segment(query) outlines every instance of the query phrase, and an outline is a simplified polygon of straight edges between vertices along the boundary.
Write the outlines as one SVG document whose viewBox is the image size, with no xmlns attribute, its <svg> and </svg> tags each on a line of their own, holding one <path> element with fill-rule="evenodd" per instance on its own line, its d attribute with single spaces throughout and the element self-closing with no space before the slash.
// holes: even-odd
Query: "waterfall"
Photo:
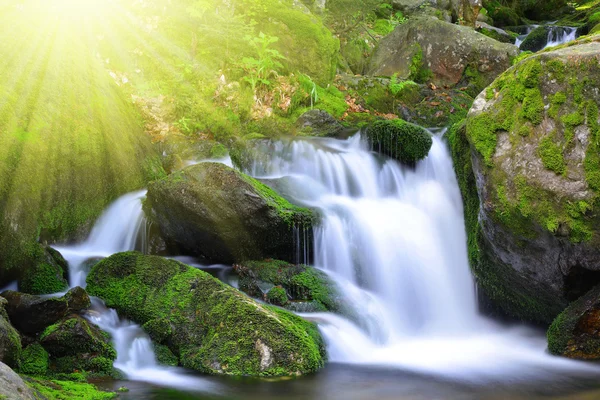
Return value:
<svg viewBox="0 0 600 400">
<path fill-rule="evenodd" d="M 84 242 L 70 246 L 54 246 L 69 263 L 70 287 L 79 286 L 85 287 L 85 281 L 91 265 L 100 259 L 119 252 L 145 248 L 145 229 L 146 223 L 142 208 L 142 200 L 146 194 L 145 190 L 124 195 L 111 204 L 96 222 L 89 236 Z M 190 390 L 211 390 L 214 385 L 203 379 L 187 376 L 178 368 L 160 366 L 157 361 L 151 340 L 141 327 L 129 321 L 119 318 L 115 310 L 107 308 L 100 299 L 92 298 L 92 307 L 85 317 L 111 335 L 117 354 L 114 367 L 124 372 L 128 379 L 148 382 L 161 385 L 177 387 Z"/>
<path fill-rule="evenodd" d="M 547 48 L 564 44 L 576 40 L 577 36 L 577 27 L 569 27 L 549 25 L 548 27 L 549 29 L 547 39 L 544 49 Z M 526 27 L 525 33 L 518 36 L 516 40 L 515 45 L 520 48 L 522 44 L 532 31 L 541 25 L 531 25 Z"/>
<path fill-rule="evenodd" d="M 489 379 L 504 375 L 517 379 L 533 379 L 553 368 L 558 372 L 569 369 L 592 370 L 588 365 L 546 355 L 545 337 L 538 332 L 521 327 L 506 328 L 479 315 L 474 283 L 468 264 L 462 202 L 450 155 L 440 135 L 433 135 L 433 146 L 427 158 L 412 168 L 404 167 L 394 160 L 373 153 L 359 134 L 345 141 L 330 139 L 312 139 L 261 143 L 257 149 L 265 154 L 248 171 L 257 177 L 287 182 L 287 193 L 295 202 L 317 208 L 322 215 L 322 222 L 314 234 L 315 266 L 330 274 L 362 320 L 356 323 L 328 313 L 302 315 L 318 322 L 327 344 L 329 360 L 334 362 L 391 366 L 463 379 Z"/>
</svg>

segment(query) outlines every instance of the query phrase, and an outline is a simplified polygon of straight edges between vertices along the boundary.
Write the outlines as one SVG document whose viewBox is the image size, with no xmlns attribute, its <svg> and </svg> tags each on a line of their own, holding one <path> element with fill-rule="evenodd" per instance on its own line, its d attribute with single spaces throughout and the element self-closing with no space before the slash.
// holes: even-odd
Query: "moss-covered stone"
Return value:
<svg viewBox="0 0 600 400">
<path fill-rule="evenodd" d="M 547 26 L 539 26 L 532 31 L 526 38 L 521 45 L 520 49 L 524 51 L 529 51 L 536 52 L 543 49 L 546 46 L 551 27 Z"/>
<path fill-rule="evenodd" d="M 433 143 L 431 136 L 426 130 L 416 125 L 400 120 L 379 120 L 371 124 L 368 128 L 366 133 L 367 137 L 371 144 L 372 149 L 396 159 L 401 162 L 409 165 L 413 165 L 418 161 L 426 157 Z"/>
<path fill-rule="evenodd" d="M 597 333 L 600 328 L 600 287 L 596 287 L 586 294 L 572 303 L 561 313 L 556 318 L 548 330 L 547 334 L 549 351 L 553 354 L 577 359 L 590 360 L 596 360 L 600 359 L 600 338 Z"/>
<path fill-rule="evenodd" d="M 154 344 L 154 350 L 156 357 L 158 363 L 162 365 L 171 366 L 179 366 L 179 360 L 177 356 L 173 354 L 173 352 L 167 346 L 159 344 Z"/>
<path fill-rule="evenodd" d="M 239 288 L 250 296 L 263 299 L 265 291 L 269 291 L 274 286 L 284 289 L 285 294 L 290 296 L 292 302 L 281 304 L 291 309 L 295 309 L 294 302 L 314 302 L 318 311 L 330 311 L 340 313 L 345 312 L 341 296 L 334 283 L 325 274 L 314 268 L 303 265 L 294 265 L 280 260 L 266 260 L 264 261 L 251 261 L 234 265 L 234 269 L 239 276 Z"/>
<path fill-rule="evenodd" d="M 153 182 L 149 187 L 145 208 L 159 225 L 164 238 L 176 244 L 185 251 L 201 255 L 215 262 L 231 263 L 240 260 L 272 257 L 282 259 L 291 259 L 294 254 L 294 226 L 311 227 L 314 217 L 310 210 L 292 205 L 273 190 L 259 181 L 222 164 L 208 162 L 192 166 L 174 174 L 163 180 Z"/>
<path fill-rule="evenodd" d="M 279 306 L 285 306 L 289 301 L 287 293 L 285 289 L 280 286 L 275 286 L 267 292 L 266 297 L 267 301 L 271 304 Z"/>
<path fill-rule="evenodd" d="M 600 48 L 597 43 L 584 43 L 527 58 L 503 74 L 483 93 L 477 98 L 469 114 L 466 125 L 466 136 L 472 150 L 472 168 L 478 180 L 472 179 L 470 185 L 476 185 L 482 208 L 469 211 L 479 215 L 479 220 L 467 229 L 477 247 L 472 251 L 479 255 L 471 259 L 472 267 L 484 291 L 507 313 L 526 319 L 549 323 L 566 304 L 583 293 L 596 283 L 599 238 L 597 234 L 598 218 L 595 210 L 598 192 L 591 182 L 594 178 L 598 116 L 597 111 L 600 100 L 594 88 L 600 85 L 600 69 L 595 61 Z M 456 164 L 458 155 L 454 154 Z"/>
<path fill-rule="evenodd" d="M 68 287 L 68 267 L 67 263 L 59 252 L 47 246 L 37 259 L 33 263 L 30 267 L 25 269 L 18 282 L 19 291 L 30 294 L 39 295 L 56 293 L 65 291 Z"/>
<path fill-rule="evenodd" d="M 46 374 L 47 370 L 48 370 L 49 358 L 48 352 L 38 343 L 34 343 L 25 348 L 22 353 L 21 356 L 20 372 L 27 375 L 41 376 Z"/>
<path fill-rule="evenodd" d="M 4 363 L 11 367 L 15 368 L 18 367 L 22 345 L 20 336 L 18 332 L 11 324 L 7 313 L 4 308 L 8 302 L 2 297 L 0 297 L 0 362 Z"/>
<path fill-rule="evenodd" d="M 94 266 L 87 280 L 90 293 L 102 298 L 109 307 L 116 308 L 119 313 L 141 324 L 157 319 L 168 319 L 173 327 L 171 335 L 165 340 L 185 367 L 208 373 L 239 375 L 290 375 L 303 374 L 315 371 L 322 367 L 324 362 L 324 350 L 323 343 L 316 326 L 288 312 L 279 309 L 261 305 L 206 273 L 176 261 L 131 252 L 113 255 Z"/>
</svg>

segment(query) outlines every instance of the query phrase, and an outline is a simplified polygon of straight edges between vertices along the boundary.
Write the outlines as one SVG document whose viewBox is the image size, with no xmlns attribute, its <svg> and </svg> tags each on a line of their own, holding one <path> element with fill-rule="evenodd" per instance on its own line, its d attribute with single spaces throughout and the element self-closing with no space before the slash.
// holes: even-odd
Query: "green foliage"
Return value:
<svg viewBox="0 0 600 400">
<path fill-rule="evenodd" d="M 263 87 L 268 87 L 272 85 L 271 78 L 278 76 L 278 71 L 284 68 L 280 60 L 286 59 L 279 51 L 270 46 L 279 41 L 278 37 L 266 35 L 261 31 L 257 37 L 246 36 L 245 39 L 255 54 L 255 57 L 246 57 L 242 58 L 240 65 L 244 72 L 243 80 L 249 83 L 254 91 Z"/>
<path fill-rule="evenodd" d="M 48 353 L 38 342 L 30 345 L 21 352 L 21 361 L 20 372 L 29 375 L 45 375 L 48 369 L 49 359 Z"/>
<path fill-rule="evenodd" d="M 154 349 L 157 360 L 161 365 L 172 366 L 179 366 L 179 360 L 167 346 L 154 343 Z"/>
<path fill-rule="evenodd" d="M 418 126 L 406 122 L 402 120 L 380 120 L 372 123 L 368 128 L 366 133 L 373 149 L 389 156 L 409 165 L 413 165 L 418 161 L 426 157 L 432 145 L 432 139 L 430 134 L 424 129 Z"/>
</svg>

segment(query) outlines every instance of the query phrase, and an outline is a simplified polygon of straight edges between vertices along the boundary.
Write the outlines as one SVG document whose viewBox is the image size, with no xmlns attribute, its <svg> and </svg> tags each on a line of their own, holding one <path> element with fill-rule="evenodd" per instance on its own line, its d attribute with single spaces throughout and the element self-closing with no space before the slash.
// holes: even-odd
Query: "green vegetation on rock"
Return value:
<svg viewBox="0 0 600 400">
<path fill-rule="evenodd" d="M 36 399 L 55 400 L 78 400 L 82 399 L 89 400 L 106 400 L 113 399 L 117 397 L 116 393 L 100 391 L 94 385 L 86 383 L 57 380 L 49 380 L 36 377 L 25 377 L 26 384 L 33 390 Z"/>
<path fill-rule="evenodd" d="M 109 307 L 116 308 L 120 314 L 128 317 L 140 324 L 156 319 L 168 319 L 173 328 L 171 334 L 165 341 L 185 367 L 208 373 L 239 375 L 298 375 L 316 371 L 324 365 L 324 347 L 316 326 L 288 312 L 259 304 L 204 272 L 175 261 L 131 252 L 113 255 L 94 266 L 87 280 L 90 293 L 102 298 Z"/>
<path fill-rule="evenodd" d="M 34 343 L 24 349 L 21 354 L 21 359 L 20 372 L 27 375 L 41 376 L 47 373 L 49 362 L 49 356 L 47 351 L 38 343 Z"/>
<path fill-rule="evenodd" d="M 416 125 L 397 119 L 399 120 L 382 120 L 376 121 L 369 126 L 366 133 L 373 149 L 398 160 L 403 163 L 413 165 L 418 161 L 426 157 L 430 150 L 433 142 L 430 134 L 424 129 Z"/>
</svg>

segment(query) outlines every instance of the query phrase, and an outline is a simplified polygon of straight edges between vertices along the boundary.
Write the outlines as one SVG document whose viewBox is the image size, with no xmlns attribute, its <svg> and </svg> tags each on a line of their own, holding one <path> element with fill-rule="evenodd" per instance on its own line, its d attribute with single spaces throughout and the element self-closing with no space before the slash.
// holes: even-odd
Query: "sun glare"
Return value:
<svg viewBox="0 0 600 400">
<path fill-rule="evenodd" d="M 50 16 L 56 16 L 62 19 L 77 19 L 85 17 L 94 17 L 96 18 L 105 16 L 107 8 L 108 0 L 42 0 L 38 2 L 39 6 L 39 11 L 47 13 Z"/>
</svg>

